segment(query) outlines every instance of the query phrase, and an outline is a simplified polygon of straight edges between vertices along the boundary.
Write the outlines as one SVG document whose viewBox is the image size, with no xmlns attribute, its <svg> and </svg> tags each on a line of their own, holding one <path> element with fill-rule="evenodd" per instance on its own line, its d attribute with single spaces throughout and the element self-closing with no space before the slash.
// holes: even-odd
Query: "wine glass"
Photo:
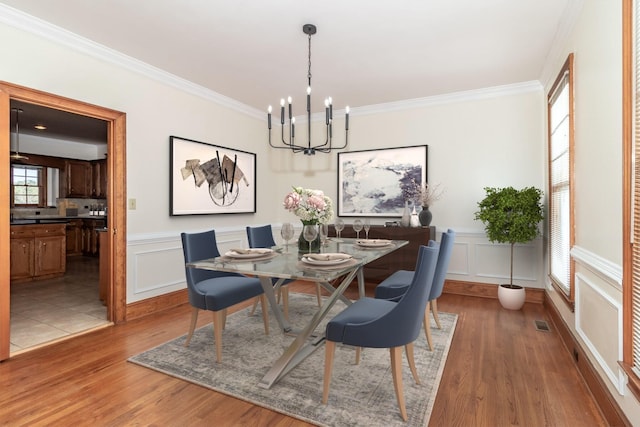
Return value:
<svg viewBox="0 0 640 427">
<path fill-rule="evenodd" d="M 283 239 L 285 242 L 285 246 L 288 251 L 288 241 L 292 239 L 294 235 L 294 228 L 292 223 L 283 223 L 281 229 L 281 235 Z"/>
<path fill-rule="evenodd" d="M 368 240 L 368 235 L 370 228 L 371 224 L 370 223 L 370 219 L 366 218 L 364 221 L 363 227 L 366 235 L 366 239 Z"/>
<path fill-rule="evenodd" d="M 340 238 L 341 234 L 341 232 L 344 228 L 345 227 L 344 220 L 340 218 L 337 218 L 334 223 L 334 225 L 337 235 L 337 242 L 342 242 Z"/>
<path fill-rule="evenodd" d="M 326 224 L 320 224 L 319 227 L 319 233 L 321 241 L 321 246 L 325 246 L 327 245 L 328 233 L 328 224 L 324 223 Z"/>
<path fill-rule="evenodd" d="M 308 243 L 308 253 L 311 253 L 311 243 L 317 238 L 318 234 L 318 229 L 316 225 L 304 225 L 303 230 L 303 237 Z"/>
<path fill-rule="evenodd" d="M 363 228 L 363 224 L 361 220 L 360 219 L 356 219 L 353 224 L 353 229 L 356 233 L 356 239 L 359 239 L 359 233 Z"/>
</svg>

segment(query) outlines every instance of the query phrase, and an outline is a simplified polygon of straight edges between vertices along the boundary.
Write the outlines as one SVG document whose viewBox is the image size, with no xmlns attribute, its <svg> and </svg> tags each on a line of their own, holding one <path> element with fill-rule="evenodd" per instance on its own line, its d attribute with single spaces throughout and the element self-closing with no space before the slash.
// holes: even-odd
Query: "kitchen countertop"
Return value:
<svg viewBox="0 0 640 427">
<path fill-rule="evenodd" d="M 94 220 L 106 220 L 107 216 L 86 215 L 70 216 L 46 215 L 39 215 L 35 216 L 31 216 L 16 218 L 10 221 L 10 225 L 24 225 L 43 224 L 66 223 L 73 220 L 93 219 Z"/>
</svg>

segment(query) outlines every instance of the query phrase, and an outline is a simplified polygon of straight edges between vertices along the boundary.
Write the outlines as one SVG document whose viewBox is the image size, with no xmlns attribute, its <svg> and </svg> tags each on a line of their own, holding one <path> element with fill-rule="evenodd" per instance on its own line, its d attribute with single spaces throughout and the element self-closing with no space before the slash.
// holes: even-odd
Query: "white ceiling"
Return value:
<svg viewBox="0 0 640 427">
<path fill-rule="evenodd" d="M 352 108 L 532 81 L 540 79 L 546 58 L 551 52 L 554 39 L 580 0 L 274 0 L 0 0 L 0 2 L 260 110 L 289 95 L 294 98 L 295 114 L 303 114 L 307 67 L 307 36 L 301 32 L 303 24 L 312 23 L 318 27 L 318 33 L 312 37 L 313 111 L 322 111 L 325 96 L 332 96 L 336 110 L 348 105 Z"/>
</svg>

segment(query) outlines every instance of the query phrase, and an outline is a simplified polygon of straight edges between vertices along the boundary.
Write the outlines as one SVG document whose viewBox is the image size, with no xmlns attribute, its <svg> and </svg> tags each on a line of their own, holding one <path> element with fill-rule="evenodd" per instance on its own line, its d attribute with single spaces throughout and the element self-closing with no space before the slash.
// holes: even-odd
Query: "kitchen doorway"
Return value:
<svg viewBox="0 0 640 427">
<path fill-rule="evenodd" d="M 109 302 L 106 315 L 108 320 L 114 323 L 124 322 L 126 318 L 126 215 L 125 154 L 126 144 L 125 131 L 126 117 L 124 113 L 0 81 L 0 203 L 8 208 L 0 210 L 0 361 L 10 357 L 10 260 L 9 240 L 10 234 L 9 201 L 9 164 L 10 142 L 9 133 L 10 101 L 14 100 L 36 104 L 42 106 L 104 120 L 108 123 L 107 142 L 108 146 L 107 169 L 107 204 L 109 208 L 109 219 L 106 232 L 106 255 L 107 277 L 106 296 Z"/>
</svg>

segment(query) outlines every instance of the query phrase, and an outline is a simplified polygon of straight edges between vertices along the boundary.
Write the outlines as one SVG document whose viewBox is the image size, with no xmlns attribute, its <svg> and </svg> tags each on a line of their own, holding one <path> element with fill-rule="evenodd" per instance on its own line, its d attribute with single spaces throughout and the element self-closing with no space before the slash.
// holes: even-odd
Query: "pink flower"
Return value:
<svg viewBox="0 0 640 427">
<path fill-rule="evenodd" d="M 285 209 L 291 211 L 295 210 L 298 206 L 301 198 L 299 194 L 295 192 L 290 192 L 292 193 L 287 194 L 284 200 L 284 205 Z"/>
<path fill-rule="evenodd" d="M 323 197 L 320 195 L 315 194 L 315 195 L 309 197 L 307 200 L 308 205 L 313 208 L 319 211 L 325 210 L 324 209 L 326 205 L 326 204 Z"/>
</svg>

